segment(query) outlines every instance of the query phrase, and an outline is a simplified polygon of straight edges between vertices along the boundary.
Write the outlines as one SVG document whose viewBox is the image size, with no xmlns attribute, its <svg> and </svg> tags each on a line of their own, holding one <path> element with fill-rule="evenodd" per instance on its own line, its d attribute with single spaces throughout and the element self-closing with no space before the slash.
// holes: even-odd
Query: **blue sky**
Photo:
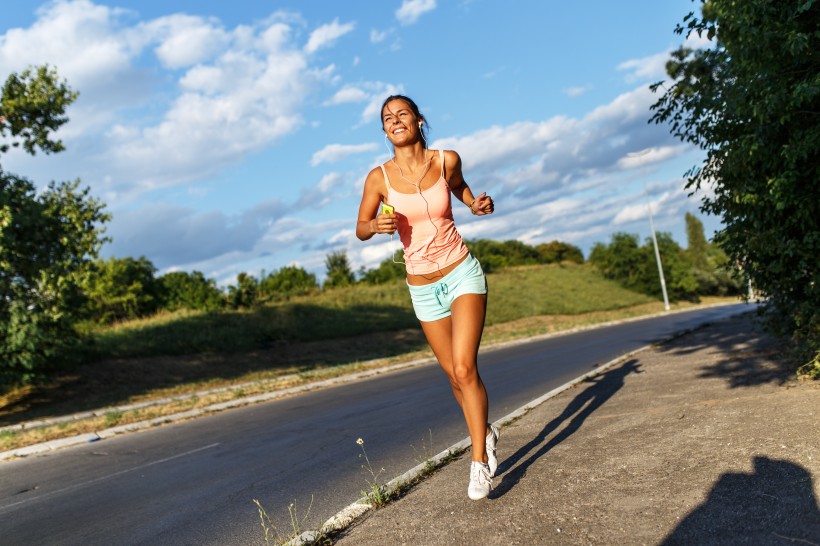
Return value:
<svg viewBox="0 0 820 546">
<path fill-rule="evenodd" d="M 198 270 L 225 285 L 243 270 L 255 274 L 297 264 L 323 278 L 326 253 L 345 250 L 354 268 L 377 266 L 398 244 L 385 236 L 361 244 L 353 233 L 363 182 L 368 170 L 389 158 L 379 121 L 379 106 L 388 94 L 400 92 L 415 98 L 431 127 L 431 148 L 455 149 L 461 154 L 466 178 L 476 194 L 486 190 L 496 201 L 496 214 L 479 220 L 457 205 L 456 222 L 465 238 L 518 239 L 532 245 L 557 239 L 588 250 L 618 230 L 649 236 L 649 202 L 657 230 L 668 231 L 685 247 L 684 213 L 698 213 L 699 195 L 688 198 L 683 173 L 702 159 L 702 153 L 672 138 L 665 127 L 646 124 L 656 98 L 647 86 L 665 78 L 664 62 L 685 39 L 672 32 L 677 22 L 699 5 L 689 0 L 645 0 L 566 2 L 547 0 L 378 0 L 319 1 L 65 0 L 41 3 L 5 0 L 0 31 L 0 78 L 33 64 L 51 63 L 81 96 L 69 111 L 70 122 L 58 132 L 68 150 L 58 155 L 30 157 L 16 151 L 2 158 L 3 169 L 28 176 L 37 184 L 80 178 L 112 213 L 104 256 L 147 256 L 161 271 Z M 709 237 L 720 226 L 716 218 L 702 217 Z"/>
</svg>

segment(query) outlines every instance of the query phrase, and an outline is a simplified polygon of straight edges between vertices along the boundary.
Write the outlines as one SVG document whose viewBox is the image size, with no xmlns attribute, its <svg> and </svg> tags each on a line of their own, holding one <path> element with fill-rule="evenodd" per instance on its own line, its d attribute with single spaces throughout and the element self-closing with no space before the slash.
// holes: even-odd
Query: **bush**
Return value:
<svg viewBox="0 0 820 546">
<path fill-rule="evenodd" d="M 220 309 L 224 304 L 223 293 L 217 288 L 216 283 L 213 279 L 206 279 L 202 273 L 198 271 L 191 273 L 179 271 L 167 273 L 159 278 L 161 290 L 161 307 L 170 311 L 181 309 L 202 310 L 208 311 Z"/>
</svg>

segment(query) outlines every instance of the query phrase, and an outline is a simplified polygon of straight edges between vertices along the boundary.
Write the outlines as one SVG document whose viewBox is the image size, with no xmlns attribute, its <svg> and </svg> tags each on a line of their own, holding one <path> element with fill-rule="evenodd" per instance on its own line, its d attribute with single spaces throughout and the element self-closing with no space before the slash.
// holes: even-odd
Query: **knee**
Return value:
<svg viewBox="0 0 820 546">
<path fill-rule="evenodd" d="M 475 364 L 473 363 L 466 363 L 462 364 L 456 364 L 454 367 L 454 379 L 459 388 L 473 385 L 476 381 L 478 376 Z"/>
</svg>

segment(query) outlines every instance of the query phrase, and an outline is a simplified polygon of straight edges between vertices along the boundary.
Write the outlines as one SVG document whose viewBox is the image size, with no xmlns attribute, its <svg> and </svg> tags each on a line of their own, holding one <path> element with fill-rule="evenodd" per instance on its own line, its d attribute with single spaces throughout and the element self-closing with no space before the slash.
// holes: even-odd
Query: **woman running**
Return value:
<svg viewBox="0 0 820 546">
<path fill-rule="evenodd" d="M 475 197 L 463 177 L 460 157 L 454 150 L 428 150 L 426 133 L 427 123 L 415 102 L 406 96 L 392 95 L 383 102 L 381 113 L 382 129 L 393 147 L 394 157 L 367 175 L 359 211 L 356 233 L 360 240 L 368 240 L 375 234 L 392 234 L 397 230 L 403 244 L 408 286 L 415 313 L 430 346 L 449 379 L 455 398 L 463 412 L 472 443 L 472 457 L 468 496 L 476 501 L 489 495 L 497 465 L 496 446 L 500 431 L 488 422 L 488 400 L 486 390 L 477 370 L 477 356 L 484 325 L 488 290 L 485 276 L 479 263 L 470 253 L 454 225 L 451 194 L 470 208 L 473 215 L 481 216 L 494 213 L 493 199 L 484 193 Z"/>
</svg>

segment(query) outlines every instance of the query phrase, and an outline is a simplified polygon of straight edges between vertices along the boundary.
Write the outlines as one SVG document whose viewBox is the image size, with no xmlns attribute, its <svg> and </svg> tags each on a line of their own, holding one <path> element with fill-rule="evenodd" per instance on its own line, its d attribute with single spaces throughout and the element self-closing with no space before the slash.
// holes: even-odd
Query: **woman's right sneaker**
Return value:
<svg viewBox="0 0 820 546">
<path fill-rule="evenodd" d="M 492 478 L 487 464 L 477 461 L 471 461 L 470 481 L 468 487 L 468 497 L 473 500 L 479 500 L 487 497 L 492 489 Z"/>
<path fill-rule="evenodd" d="M 488 465 L 491 477 L 494 477 L 498 466 L 498 461 L 496 452 L 497 444 L 500 434 L 499 430 L 494 424 L 489 424 L 490 432 L 486 437 L 485 448 L 488 458 Z"/>
</svg>

